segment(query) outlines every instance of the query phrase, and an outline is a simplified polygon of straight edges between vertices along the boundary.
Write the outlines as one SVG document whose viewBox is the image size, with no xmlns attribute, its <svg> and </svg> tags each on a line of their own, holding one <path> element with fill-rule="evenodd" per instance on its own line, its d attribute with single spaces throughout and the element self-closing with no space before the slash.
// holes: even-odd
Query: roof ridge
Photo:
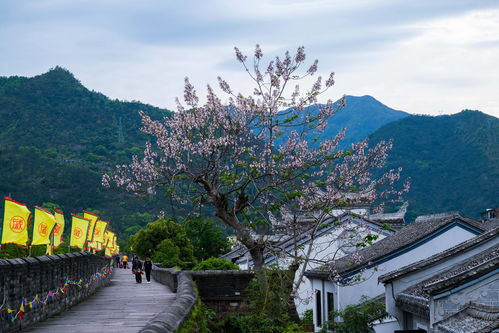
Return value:
<svg viewBox="0 0 499 333">
<path fill-rule="evenodd" d="M 441 285 L 445 285 L 451 282 L 452 279 L 461 278 L 471 274 L 474 276 L 477 274 L 477 270 L 482 269 L 489 270 L 494 268 L 499 261 L 499 257 L 493 257 L 482 262 L 477 263 L 471 267 L 474 269 L 470 273 L 470 268 L 466 269 L 467 270 L 450 269 L 441 273 L 442 274 L 446 272 L 451 272 L 450 276 L 443 277 L 433 282 L 427 284 L 423 287 L 425 291 L 432 293 L 440 290 L 447 287 Z M 467 260 L 459 263 L 460 266 L 468 263 L 474 260 Z M 476 257 L 472 257 L 468 259 L 475 259 L 476 261 Z M 494 265 L 490 266 L 491 262 Z"/>
<path fill-rule="evenodd" d="M 434 265 L 446 258 L 459 252 L 477 247 L 483 242 L 486 242 L 499 235 L 499 227 L 492 229 L 458 244 L 441 252 L 435 254 L 427 258 L 418 261 L 382 275 L 377 280 L 384 283 L 391 280 L 405 275 L 423 267 Z"/>
<path fill-rule="evenodd" d="M 450 211 L 448 212 L 439 213 L 426 215 L 421 215 L 417 217 L 416 216 L 415 223 L 416 223 L 429 220 L 446 218 L 446 217 L 450 218 L 461 217 L 458 211 Z"/>
<path fill-rule="evenodd" d="M 446 324 L 453 318 L 457 318 L 465 316 L 469 316 L 477 319 L 492 322 L 489 324 L 484 324 L 487 325 L 474 332 L 490 332 L 490 330 L 486 330 L 492 328 L 499 323 L 499 307 L 495 306 L 491 306 L 479 303 L 472 301 L 470 301 L 462 307 L 456 312 L 447 315 L 443 318 L 435 323 L 434 326 L 439 329 L 445 332 L 459 332 L 450 327 Z"/>
</svg>

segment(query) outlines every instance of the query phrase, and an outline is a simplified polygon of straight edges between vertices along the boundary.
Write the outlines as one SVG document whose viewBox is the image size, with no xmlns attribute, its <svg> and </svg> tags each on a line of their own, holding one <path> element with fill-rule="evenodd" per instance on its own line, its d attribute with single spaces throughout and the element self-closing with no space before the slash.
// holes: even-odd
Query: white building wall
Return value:
<svg viewBox="0 0 499 333">
<path fill-rule="evenodd" d="M 408 288 L 439 273 L 452 267 L 460 262 L 489 248 L 497 244 L 498 239 L 494 237 L 476 246 L 465 251 L 461 251 L 429 267 L 409 273 L 401 277 L 391 281 L 385 285 L 385 289 L 387 312 L 391 315 L 398 318 L 402 324 L 402 312 L 397 307 L 395 301 L 396 296 Z"/>
<path fill-rule="evenodd" d="M 347 225 L 339 227 L 333 232 L 327 234 L 315 240 L 313 246 L 310 257 L 312 261 L 308 263 L 306 270 L 314 269 L 320 266 L 321 264 L 313 261 L 314 259 L 320 262 L 327 262 L 336 258 L 337 259 L 345 255 L 343 251 L 338 251 L 339 244 L 337 240 L 339 235 L 346 230 L 350 226 Z M 295 301 L 298 313 L 301 317 L 306 310 L 311 308 L 311 304 L 314 300 L 314 291 L 310 288 L 310 284 L 307 282 L 307 278 L 303 276 Z M 378 241 L 387 236 L 364 227 L 357 230 L 360 237 L 364 237 L 370 233 L 379 235 Z M 303 269 L 303 265 L 300 265 L 295 281 L 296 282 Z M 305 246 L 301 251 L 306 254 L 310 246 Z M 281 267 L 285 267 L 288 265 L 284 265 Z"/>
<path fill-rule="evenodd" d="M 474 233 L 460 226 L 456 225 L 428 241 L 422 243 L 404 253 L 402 253 L 378 265 L 376 271 L 373 267 L 367 270 L 362 274 L 363 281 L 349 286 L 339 286 L 330 281 L 324 281 L 320 279 L 312 279 L 312 285 L 313 289 L 321 290 L 322 296 L 329 290 L 333 290 L 335 294 L 335 309 L 344 309 L 347 305 L 360 303 L 362 295 L 373 298 L 385 292 L 385 288 L 382 284 L 378 284 L 378 277 L 382 275 L 407 265 L 426 258 L 476 236 Z M 314 302 L 314 324 L 316 324 L 315 320 L 315 299 Z M 316 330 L 321 329 L 316 325 Z"/>
<path fill-rule="evenodd" d="M 400 327 L 398 323 L 395 318 L 390 318 L 385 321 L 378 323 L 376 323 L 373 327 L 374 332 L 377 333 L 392 333 L 396 330 L 400 330 Z"/>
<path fill-rule="evenodd" d="M 477 235 L 459 226 L 454 226 L 445 232 L 422 244 L 402 254 L 398 255 L 391 259 L 378 265 L 376 270 L 372 268 L 367 270 L 362 274 L 363 282 L 349 286 L 340 287 L 341 291 L 340 307 L 341 309 L 350 304 L 356 304 L 360 302 L 362 296 L 365 295 L 371 298 L 384 293 L 385 289 L 383 284 L 378 284 L 378 277 L 407 265 L 426 258 L 456 245 Z"/>
</svg>

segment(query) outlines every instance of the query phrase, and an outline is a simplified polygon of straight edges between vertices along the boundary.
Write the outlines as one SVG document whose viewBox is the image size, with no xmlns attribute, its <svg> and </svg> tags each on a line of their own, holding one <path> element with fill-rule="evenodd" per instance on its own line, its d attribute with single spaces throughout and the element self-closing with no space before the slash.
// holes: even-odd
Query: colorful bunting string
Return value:
<svg viewBox="0 0 499 333">
<path fill-rule="evenodd" d="M 40 301 L 39 295 L 35 295 L 34 299 L 28 302 L 24 297 L 22 297 L 17 311 L 6 306 L 6 296 L 4 296 L 3 302 L 0 308 L 0 315 L 2 319 L 9 320 L 13 322 L 19 318 L 22 319 L 26 311 L 24 307 L 28 307 L 31 309 L 42 308 L 46 306 L 48 302 L 59 300 L 66 291 L 69 286 L 76 286 L 79 288 L 88 288 L 95 282 L 104 278 L 112 273 L 113 269 L 109 267 L 103 267 L 101 270 L 91 275 L 90 279 L 81 278 L 77 280 L 73 278 L 69 278 L 58 288 L 54 291 L 49 291 L 42 301 Z"/>
</svg>

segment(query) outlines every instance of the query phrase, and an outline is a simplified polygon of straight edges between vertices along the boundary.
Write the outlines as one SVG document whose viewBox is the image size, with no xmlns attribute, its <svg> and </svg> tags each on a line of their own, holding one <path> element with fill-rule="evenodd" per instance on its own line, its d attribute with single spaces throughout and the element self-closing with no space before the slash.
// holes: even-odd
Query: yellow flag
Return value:
<svg viewBox="0 0 499 333">
<path fill-rule="evenodd" d="M 95 214 L 90 212 L 84 211 L 83 217 L 90 220 L 89 227 L 88 225 L 87 241 L 93 241 L 94 231 L 94 227 L 95 229 L 96 222 L 99 218 L 99 216 Z"/>
<path fill-rule="evenodd" d="M 102 250 L 102 243 L 95 241 L 91 241 L 93 242 L 88 242 L 88 247 L 93 249 L 94 250 L 98 251 Z"/>
<path fill-rule="evenodd" d="M 72 228 L 70 240 L 70 246 L 79 248 L 84 249 L 87 238 L 88 229 L 89 229 L 90 220 L 76 215 L 72 214 Z"/>
<path fill-rule="evenodd" d="M 112 243 L 111 247 L 114 249 L 116 248 L 117 244 L 116 245 L 117 237 L 116 235 L 113 231 L 112 236 L 112 240 L 111 245 Z"/>
<path fill-rule="evenodd" d="M 103 245 L 104 247 L 108 247 L 108 243 L 110 236 L 110 231 L 106 229 L 104 233 L 104 240 Z"/>
<path fill-rule="evenodd" d="M 29 217 L 31 213 L 26 206 L 15 201 L 9 198 L 5 197 L 5 206 L 3 223 L 2 238 L 2 244 L 11 243 L 17 244 L 22 246 L 26 246 L 28 241 L 28 233 L 27 229 Z"/>
<path fill-rule="evenodd" d="M 50 244 L 50 236 L 53 229 L 56 223 L 55 217 L 49 212 L 40 207 L 35 206 L 35 210 L 34 215 L 33 238 L 31 245 L 46 245 Z"/>
<path fill-rule="evenodd" d="M 63 212 L 56 209 L 54 215 L 56 220 L 56 224 L 53 230 L 53 247 L 58 248 L 62 242 L 62 235 L 64 230 L 65 222 Z"/>
<path fill-rule="evenodd" d="M 115 235 L 114 232 L 110 231 L 108 231 L 108 238 L 107 247 L 111 248 L 111 249 L 115 247 L 114 244 L 114 239 Z"/>
<path fill-rule="evenodd" d="M 105 257 L 109 257 L 108 258 L 112 257 L 113 253 L 112 253 L 110 248 L 106 247 L 105 250 L 105 254 L 104 252 Z"/>
<path fill-rule="evenodd" d="M 102 221 L 103 220 L 98 220 L 96 223 L 94 230 L 94 232 L 93 241 L 101 243 L 105 242 L 104 241 L 104 237 L 108 222 Z"/>
</svg>

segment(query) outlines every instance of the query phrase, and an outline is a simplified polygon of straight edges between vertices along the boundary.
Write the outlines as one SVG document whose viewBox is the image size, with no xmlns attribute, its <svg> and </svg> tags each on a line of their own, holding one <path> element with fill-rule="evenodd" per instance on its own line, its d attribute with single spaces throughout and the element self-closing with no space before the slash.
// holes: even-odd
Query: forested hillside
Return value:
<svg viewBox="0 0 499 333">
<path fill-rule="evenodd" d="M 47 202 L 59 204 L 69 218 L 69 213 L 78 213 L 85 209 L 99 210 L 105 219 L 110 219 L 120 233 L 137 224 L 143 225 L 153 219 L 140 213 L 147 212 L 154 214 L 162 210 L 168 212 L 171 207 L 166 199 L 158 200 L 139 200 L 124 193 L 104 189 L 101 185 L 101 174 L 119 163 L 127 162 L 133 154 L 140 153 L 148 137 L 139 131 L 141 125 L 138 110 L 144 110 L 156 120 L 168 115 L 169 111 L 136 102 L 124 102 L 110 99 L 101 94 L 87 89 L 67 70 L 58 67 L 46 73 L 32 78 L 18 77 L 0 77 L 0 154 L 0 173 L 2 177 L 0 184 L 0 196 L 10 196 L 32 207 Z"/>
<path fill-rule="evenodd" d="M 107 190 L 100 186 L 102 173 L 112 168 L 117 164 L 129 162 L 132 154 L 140 154 L 148 137 L 140 132 L 139 110 L 143 110 L 156 120 L 169 115 L 169 111 L 136 102 L 126 102 L 110 99 L 100 93 L 88 90 L 67 70 L 57 67 L 48 72 L 31 78 L 21 77 L 0 77 L 0 166 L 1 181 L 0 195 L 12 197 L 31 206 L 49 202 L 58 204 L 67 214 L 80 212 L 84 209 L 99 210 L 104 218 L 112 220 L 119 232 L 129 234 L 150 220 L 152 215 L 163 211 L 171 215 L 183 214 L 181 210 L 161 194 L 153 198 L 136 199 L 125 193 Z M 369 96 L 358 97 L 348 96 L 346 107 L 332 118 L 325 131 L 325 136 L 333 136 L 343 127 L 349 127 L 345 144 L 365 137 L 387 122 L 407 116 L 404 112 L 392 110 Z"/>
<path fill-rule="evenodd" d="M 115 229 L 125 237 L 152 220 L 161 211 L 176 217 L 185 213 L 161 192 L 154 198 L 136 198 L 120 191 L 107 190 L 101 186 L 101 175 L 118 164 L 129 162 L 132 154 L 140 154 L 148 137 L 140 132 L 139 110 L 144 110 L 155 120 L 169 115 L 170 111 L 137 102 L 126 102 L 110 99 L 100 93 L 88 90 L 67 70 L 57 67 L 46 73 L 32 78 L 18 77 L 0 77 L 0 188 L 0 196 L 10 196 L 30 206 L 51 202 L 60 205 L 67 215 L 86 209 L 98 210 L 104 218 L 111 220 Z M 371 141 L 393 138 L 395 143 L 389 159 L 389 166 L 404 166 L 403 177 L 412 177 L 412 188 L 408 196 L 411 216 L 448 210 L 458 210 L 467 215 L 476 217 L 480 210 L 497 205 L 499 182 L 499 166 L 498 119 L 479 112 L 466 111 L 452 116 L 431 117 L 425 116 L 409 116 L 404 112 L 391 109 L 370 96 L 347 96 L 347 106 L 331 118 L 324 133 L 324 137 L 332 137 L 343 127 L 347 127 L 346 146 L 371 134 Z"/>
<path fill-rule="evenodd" d="M 467 216 L 479 218 L 479 213 L 487 208 L 496 207 L 499 203 L 499 119 L 480 112 L 467 110 L 457 114 L 433 117 L 429 116 L 412 116 L 387 124 L 371 135 L 370 139 L 373 143 L 383 139 L 393 138 L 394 145 L 388 159 L 388 167 L 403 166 L 403 177 L 410 177 L 412 181 L 411 189 L 408 195 L 410 219 L 420 214 L 429 214 L 452 210 L 456 210 Z"/>
</svg>

